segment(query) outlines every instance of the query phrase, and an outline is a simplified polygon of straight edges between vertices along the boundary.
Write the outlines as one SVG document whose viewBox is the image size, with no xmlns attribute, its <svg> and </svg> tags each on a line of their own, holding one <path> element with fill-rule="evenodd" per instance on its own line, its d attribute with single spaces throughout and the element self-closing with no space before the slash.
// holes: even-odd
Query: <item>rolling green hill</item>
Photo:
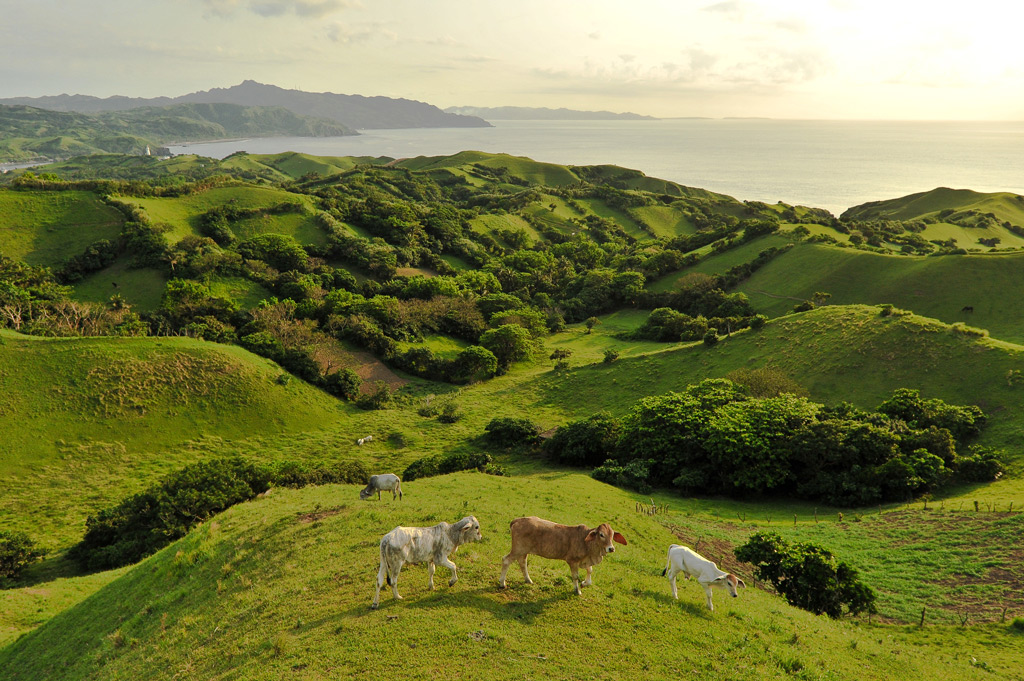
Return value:
<svg viewBox="0 0 1024 681">
<path fill-rule="evenodd" d="M 34 265 L 57 266 L 70 256 L 79 254 L 89 244 L 102 239 L 116 239 L 125 220 L 117 210 L 103 203 L 94 193 L 86 191 L 44 192 L 19 191 L 0 188 L 0 254 Z"/>
<path fill-rule="evenodd" d="M 191 103 L 91 114 L 58 112 L 18 105 L 0 105 L 0 161 L 31 160 L 38 157 L 60 158 L 96 153 L 144 154 L 147 145 L 253 136 L 334 136 L 355 134 L 353 130 L 336 122 L 297 115 L 282 107 L 247 107 L 234 104 L 210 104 Z"/>
<path fill-rule="evenodd" d="M 354 486 L 332 486 L 289 492 L 237 506 L 115 579 L 96 593 L 0 651 L 0 666 L 11 681 L 46 678 L 213 678 L 225 676 L 261 679 L 363 676 L 384 668 L 401 668 L 405 679 L 433 679 L 452 674 L 468 679 L 571 678 L 582 672 L 593 678 L 678 677 L 696 669 L 713 678 L 775 679 L 780 678 L 1021 678 L 1018 637 L 999 625 L 933 625 L 925 629 L 827 620 L 787 606 L 778 598 L 751 585 L 735 600 L 716 593 L 716 612 L 706 611 L 701 590 L 691 581 L 680 580 L 678 601 L 674 601 L 662 573 L 667 545 L 681 540 L 669 530 L 677 517 L 689 526 L 675 528 L 684 542 L 693 542 L 693 526 L 681 512 L 661 519 L 634 513 L 635 497 L 576 474 L 552 473 L 507 479 L 466 473 L 410 483 L 402 503 L 358 502 Z M 630 541 L 594 569 L 594 583 L 578 598 L 572 592 L 565 563 L 532 558 L 532 587 L 510 570 L 508 590 L 496 588 L 501 557 L 508 549 L 508 520 L 532 513 L 566 523 L 608 521 Z M 438 571 L 436 592 L 427 592 L 424 567 L 406 567 L 399 581 L 403 602 L 383 594 L 381 610 L 370 611 L 380 536 L 395 525 L 452 521 L 468 513 L 480 518 L 484 539 L 453 554 L 460 580 L 448 588 L 444 569 Z M 718 521 L 704 534 L 700 550 L 728 562 L 722 529 L 750 531 L 733 521 Z M 567 509 L 567 499 L 586 500 L 583 508 Z"/>
<path fill-rule="evenodd" d="M 127 489 L 138 489 L 138 481 L 204 455 L 203 438 L 229 441 L 318 430 L 346 416 L 338 401 L 298 380 L 279 384 L 280 367 L 234 346 L 212 344 L 185 338 L 121 339 L 117 338 L 41 339 L 0 330 L 0 375 L 6 397 L 0 405 L 0 429 L 4 434 L 4 446 L 0 458 L 0 527 L 34 528 L 51 548 L 62 545 L 65 538 L 76 536 L 86 515 Z"/>
</svg>

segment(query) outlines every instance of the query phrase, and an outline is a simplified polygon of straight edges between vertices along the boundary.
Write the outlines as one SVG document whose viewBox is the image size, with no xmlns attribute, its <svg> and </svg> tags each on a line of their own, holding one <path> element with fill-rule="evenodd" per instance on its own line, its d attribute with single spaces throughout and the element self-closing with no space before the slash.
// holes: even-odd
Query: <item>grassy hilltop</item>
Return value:
<svg viewBox="0 0 1024 681">
<path fill-rule="evenodd" d="M 1024 333 L 1013 307 L 1024 221 L 1020 197 L 942 190 L 856 208 L 839 219 L 815 208 L 749 203 L 612 166 L 561 166 L 508 155 L 465 152 L 453 156 L 403 159 L 236 154 L 226 159 L 89 157 L 54 165 L 46 177 L 19 176 L 0 197 L 0 361 L 0 433 L 0 530 L 24 531 L 50 554 L 0 591 L 0 666 L 10 678 L 332 678 L 400 663 L 411 679 L 457 674 L 469 678 L 566 678 L 592 668 L 598 678 L 678 676 L 696 670 L 717 678 L 1022 678 L 1016 618 L 1024 617 L 1022 409 Z M 932 488 L 925 497 L 864 508 L 840 508 L 788 498 L 687 496 L 670 487 L 642 495 L 596 482 L 583 470 L 556 466 L 536 449 L 501 450 L 481 437 L 494 417 L 528 417 L 544 432 L 603 410 L 623 418 L 640 398 L 769 367 L 814 402 L 874 410 L 900 387 L 952 404 L 980 406 L 988 421 L 974 443 L 1001 451 L 1006 471 L 998 481 Z M 417 458 L 452 453 L 489 452 L 510 475 L 455 474 L 406 482 L 403 502 L 359 502 L 355 485 L 286 490 L 235 506 L 135 566 L 85 575 L 64 554 L 83 536 L 85 519 L 185 465 L 231 454 L 259 462 L 364 462 L 371 470 L 401 472 Z M 853 566 L 878 595 L 878 616 L 833 621 L 790 607 L 735 560 L 731 550 L 765 528 L 825 547 Z M 595 586 L 575 598 L 563 563 L 532 560 L 533 588 L 512 569 L 507 593 L 495 589 L 510 518 L 533 514 L 569 523 L 609 521 L 631 541 L 595 569 Z M 425 525 L 473 513 L 482 521 L 485 541 L 455 554 L 461 581 L 451 590 L 441 570 L 436 594 L 426 592 L 424 567 L 402 570 L 403 601 L 370 611 L 379 537 L 397 524 Z M 660 574 L 669 542 L 691 545 L 748 581 L 738 600 L 716 592 L 716 612 L 705 611 L 702 591 L 683 580 L 677 604 Z M 510 327 L 525 351 L 507 355 L 493 332 Z M 654 308 L 670 309 L 677 330 L 651 330 Z M 344 370 L 363 380 L 356 394 L 338 390 Z M 634 512 L 653 498 L 663 512 L 653 517 Z M 375 393 L 392 398 L 380 409 L 372 408 Z M 496 364 L 461 365 L 490 354 Z M 447 404 L 455 422 L 436 418 Z"/>
</svg>

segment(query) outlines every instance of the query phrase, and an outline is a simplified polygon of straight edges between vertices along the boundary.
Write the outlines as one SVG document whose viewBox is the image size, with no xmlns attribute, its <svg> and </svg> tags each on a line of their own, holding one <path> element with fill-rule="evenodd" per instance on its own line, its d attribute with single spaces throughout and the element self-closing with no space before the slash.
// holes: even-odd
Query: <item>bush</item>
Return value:
<svg viewBox="0 0 1024 681">
<path fill-rule="evenodd" d="M 1018 617 L 1013 620 L 1009 626 L 1010 629 L 1015 633 L 1024 634 L 1024 618 Z"/>
<path fill-rule="evenodd" d="M 437 418 L 439 422 L 448 424 L 455 423 L 460 420 L 464 416 L 464 412 L 458 404 L 452 400 L 447 400 L 441 405 Z"/>
<path fill-rule="evenodd" d="M 353 371 L 349 369 L 340 369 L 327 376 L 324 383 L 324 389 L 331 394 L 351 401 L 358 397 L 360 388 L 363 380 Z"/>
<path fill-rule="evenodd" d="M 595 479 L 615 486 L 633 489 L 643 494 L 648 494 L 652 489 L 650 482 L 650 469 L 654 462 L 650 460 L 634 460 L 623 466 L 614 460 L 606 460 L 603 465 L 593 470 L 591 476 Z"/>
<path fill-rule="evenodd" d="M 366 410 L 374 410 L 385 409 L 390 406 L 393 400 L 393 393 L 388 384 L 383 381 L 376 381 L 374 389 L 370 392 L 364 393 L 356 399 L 356 405 L 360 408 Z"/>
<path fill-rule="evenodd" d="M 596 466 L 612 457 L 620 431 L 620 423 L 607 412 L 600 412 L 587 418 L 571 422 L 558 428 L 553 437 L 543 444 L 547 455 L 557 462 L 577 466 Z"/>
<path fill-rule="evenodd" d="M 771 584 L 790 604 L 817 614 L 825 614 L 834 619 L 840 618 L 845 613 L 876 612 L 874 591 L 859 581 L 856 570 L 845 563 L 837 561 L 831 552 L 810 543 L 790 545 L 777 534 L 767 532 L 752 535 L 746 543 L 735 550 L 736 559 L 754 564 L 756 577 Z"/>
<path fill-rule="evenodd" d="M 354 461 L 335 462 L 327 464 L 321 463 L 307 463 L 291 461 L 282 461 L 269 465 L 270 479 L 273 484 L 282 487 L 299 488 L 311 485 L 317 485 L 337 483 L 344 484 L 365 484 L 370 476 L 370 472 L 362 462 Z"/>
<path fill-rule="evenodd" d="M 958 466 L 957 477 L 964 482 L 990 482 L 999 478 L 1004 471 L 1004 467 L 997 452 L 980 446 L 971 446 L 968 454 L 957 459 Z"/>
<path fill-rule="evenodd" d="M 17 578 L 25 567 L 44 555 L 45 552 L 36 548 L 34 543 L 25 532 L 0 531 L 0 580 L 10 578 Z"/>
<path fill-rule="evenodd" d="M 489 454 L 472 452 L 462 452 L 421 458 L 413 462 L 406 468 L 401 477 L 403 481 L 410 481 L 420 478 L 430 477 L 470 469 L 486 470 L 491 463 L 491 458 Z"/>
<path fill-rule="evenodd" d="M 502 417 L 493 419 L 485 426 L 486 439 L 494 445 L 506 448 L 534 444 L 539 436 L 540 431 L 539 427 L 527 418 Z"/>
<path fill-rule="evenodd" d="M 108 569 L 136 562 L 186 534 L 191 527 L 235 504 L 254 497 L 269 488 L 270 472 L 240 457 L 204 461 L 187 466 L 171 474 L 141 493 L 131 496 L 87 519 L 85 537 L 68 552 L 70 557 L 87 569 Z"/>
<path fill-rule="evenodd" d="M 603 363 L 611 363 L 615 361 L 620 357 L 619 352 L 614 350 L 609 349 L 604 351 Z"/>
<path fill-rule="evenodd" d="M 717 329 L 710 328 L 703 337 L 703 342 L 705 346 L 714 346 L 718 341 Z"/>
</svg>

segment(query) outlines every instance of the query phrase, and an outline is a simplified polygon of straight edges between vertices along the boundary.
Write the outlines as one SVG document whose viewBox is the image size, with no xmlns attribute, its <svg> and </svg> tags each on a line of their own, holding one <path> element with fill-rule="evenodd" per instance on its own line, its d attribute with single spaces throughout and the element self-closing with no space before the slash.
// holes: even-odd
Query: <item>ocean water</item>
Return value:
<svg viewBox="0 0 1024 681">
<path fill-rule="evenodd" d="M 837 215 L 849 207 L 870 201 L 894 198 L 942 186 L 987 192 L 1006 191 L 1024 194 L 1024 122 L 932 122 L 798 121 L 758 119 L 673 119 L 656 121 L 494 121 L 494 128 L 373 130 L 354 137 L 316 138 L 261 138 L 176 146 L 171 151 L 221 158 L 241 149 L 253 154 L 292 151 L 328 156 L 362 155 L 400 158 L 451 154 L 466 150 L 508 153 L 554 163 L 583 165 L 608 163 L 641 170 L 648 175 L 726 194 L 742 200 L 777 201 L 825 208 Z"/>
</svg>

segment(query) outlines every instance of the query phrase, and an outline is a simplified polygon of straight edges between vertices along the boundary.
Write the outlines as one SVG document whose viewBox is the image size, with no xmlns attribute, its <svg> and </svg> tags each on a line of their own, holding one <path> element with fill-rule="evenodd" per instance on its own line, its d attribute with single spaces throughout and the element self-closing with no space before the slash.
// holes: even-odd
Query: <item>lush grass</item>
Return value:
<svg viewBox="0 0 1024 681">
<path fill-rule="evenodd" d="M 678 288 L 681 281 L 692 273 L 697 272 L 707 274 L 723 274 L 732 267 L 749 262 L 755 259 L 760 252 L 771 247 L 782 247 L 794 241 L 791 235 L 780 233 L 761 237 L 721 253 L 708 255 L 693 266 L 674 273 L 667 274 L 651 282 L 647 288 L 656 292 L 672 291 Z"/>
<path fill-rule="evenodd" d="M 325 177 L 338 174 L 350 170 L 359 164 L 382 164 L 391 160 L 385 157 L 334 157 L 316 156 L 294 152 L 286 152 L 277 154 L 261 155 L 257 154 L 241 156 L 225 160 L 225 165 L 236 159 L 240 161 L 247 159 L 264 166 L 272 168 L 288 178 L 296 179 L 311 173 Z"/>
<path fill-rule="evenodd" d="M 130 262 L 126 257 L 116 261 L 110 266 L 88 276 L 73 286 L 73 297 L 78 300 L 100 303 L 107 303 L 112 295 L 118 294 L 138 311 L 152 310 L 158 307 L 162 298 L 167 279 L 163 272 L 150 268 L 135 269 L 130 267 Z"/>
<path fill-rule="evenodd" d="M 399 342 L 398 347 L 400 351 L 404 351 L 416 348 L 423 348 L 431 350 L 436 356 L 447 359 L 453 359 L 463 350 L 470 345 L 467 341 L 443 335 L 430 335 L 423 338 L 422 342 Z"/>
<path fill-rule="evenodd" d="M 124 201 L 140 206 L 154 223 L 170 225 L 171 229 L 167 234 L 168 240 L 173 244 L 186 235 L 198 233 L 195 217 L 216 206 L 229 205 L 240 208 L 266 208 L 285 202 L 309 205 L 310 198 L 275 188 L 247 185 L 218 187 L 199 193 L 176 197 L 124 197 Z M 304 214 L 286 214 L 267 217 L 266 221 L 254 221 L 248 226 L 255 233 L 272 232 L 288 234 L 295 232 L 297 237 L 310 231 L 309 217 Z M 296 221 L 295 217 L 305 217 L 305 220 Z"/>
<path fill-rule="evenodd" d="M 102 239 L 116 240 L 124 220 L 119 212 L 103 203 L 95 194 L 85 191 L 33 192 L 0 188 L 0 254 L 35 265 L 56 266 L 72 256 L 82 253 L 88 245 Z"/>
<path fill-rule="evenodd" d="M 736 289 L 747 294 L 756 309 L 773 317 L 791 311 L 795 302 L 810 298 L 817 291 L 831 293 L 830 303 L 843 304 L 857 303 L 876 304 L 887 303 L 950 323 L 961 322 L 988 330 L 997 338 L 1019 343 L 1024 341 L 1024 317 L 1009 313 L 1012 301 L 1024 298 L 1024 280 L 1017 274 L 1024 261 L 1024 254 L 1016 253 L 921 257 L 888 255 L 816 244 L 798 244 L 795 248 L 768 263 Z M 973 312 L 962 312 L 965 306 L 973 307 Z"/>
<path fill-rule="evenodd" d="M 219 276 L 208 281 L 211 296 L 228 299 L 244 310 L 255 307 L 259 302 L 272 296 L 271 292 L 259 284 L 243 277 Z"/>
<path fill-rule="evenodd" d="M 506 168 L 513 175 L 533 183 L 549 186 L 563 186 L 576 183 L 580 180 L 570 169 L 562 165 L 538 162 L 528 158 L 501 154 L 494 154 L 472 151 L 465 151 L 451 156 L 439 157 L 418 157 L 399 161 L 393 165 L 414 170 L 428 170 L 440 168 L 458 168 L 477 164 L 490 168 Z"/>
<path fill-rule="evenodd" d="M 125 339 L 116 338 L 38 339 L 0 331 L 0 372 L 6 397 L 0 405 L 0 432 L 4 432 L 4 446 L 0 456 L 0 528 L 29 530 L 46 548 L 56 548 L 77 535 L 86 514 L 107 503 L 125 489 L 135 489 L 143 479 L 205 455 L 204 436 L 217 438 L 218 442 L 300 431 L 312 431 L 346 414 L 340 402 L 296 379 L 283 386 L 275 381 L 284 372 L 274 364 L 234 346 L 219 345 L 183 338 Z"/>
<path fill-rule="evenodd" d="M 648 224 L 659 237 L 670 237 L 684 234 L 689 235 L 695 234 L 697 230 L 693 223 L 688 219 L 677 209 L 671 206 L 657 205 L 652 205 L 634 208 L 634 213 Z"/>
<path fill-rule="evenodd" d="M 692 582 L 680 581 L 680 601 L 673 601 L 661 571 L 667 545 L 678 540 L 658 519 L 633 513 L 634 497 L 579 475 L 555 472 L 508 479 L 465 473 L 409 483 L 404 502 L 358 502 L 355 487 L 333 486 L 278 493 L 266 499 L 236 506 L 1 651 L 0 664 L 13 680 L 44 678 L 169 678 L 173 676 L 271 678 L 298 673 L 307 678 L 365 675 L 381 668 L 401 668 L 404 677 L 430 679 L 455 673 L 464 678 L 572 678 L 586 668 L 588 678 L 673 677 L 698 671 L 713 678 L 914 678 L 1020 678 L 1018 637 L 1002 626 L 908 628 L 832 621 L 790 607 L 752 585 L 735 600 L 716 593 L 717 611 L 706 611 L 702 593 Z M 507 591 L 496 588 L 501 556 L 508 550 L 507 521 L 527 513 L 570 523 L 608 521 L 631 542 L 594 569 L 594 585 L 575 597 L 565 563 L 533 558 L 530 587 L 511 569 Z M 397 602 L 384 593 L 380 610 L 370 611 L 379 536 L 398 524 L 426 525 L 472 513 L 480 519 L 485 541 L 466 546 L 452 557 L 459 567 L 460 583 L 448 588 L 444 569 L 436 574 L 437 592 L 427 592 L 423 566 L 404 569 L 399 585 L 406 600 Z M 586 500 L 570 509 L 566 499 Z"/>
</svg>

